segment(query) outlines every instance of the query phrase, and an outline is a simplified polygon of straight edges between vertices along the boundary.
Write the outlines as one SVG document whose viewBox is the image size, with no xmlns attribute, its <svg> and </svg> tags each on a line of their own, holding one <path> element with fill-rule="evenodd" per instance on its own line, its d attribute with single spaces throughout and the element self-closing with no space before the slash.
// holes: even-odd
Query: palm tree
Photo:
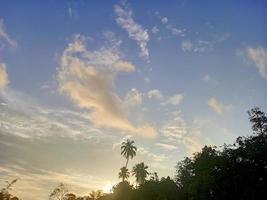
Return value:
<svg viewBox="0 0 267 200">
<path fill-rule="evenodd" d="M 141 163 L 136 164 L 133 168 L 132 173 L 136 178 L 136 182 L 140 185 L 144 183 L 146 179 L 149 174 L 148 170 L 147 172 L 148 166 L 146 166 L 143 162 Z"/>
<path fill-rule="evenodd" d="M 89 200 L 96 200 L 103 196 L 103 192 L 100 190 L 93 191 L 95 190 L 93 190 L 89 195 Z"/>
<path fill-rule="evenodd" d="M 126 167 L 122 167 L 120 170 L 119 174 L 119 178 L 122 178 L 122 182 L 123 182 L 129 178 L 130 174 L 127 168 Z"/>
<path fill-rule="evenodd" d="M 126 163 L 125 167 L 127 168 L 128 162 L 129 162 L 129 158 L 133 159 L 132 158 L 137 155 L 136 154 L 137 149 L 134 145 L 134 141 L 132 140 L 127 139 L 127 141 L 122 143 L 121 150 L 121 155 L 123 155 L 126 159 Z"/>
</svg>

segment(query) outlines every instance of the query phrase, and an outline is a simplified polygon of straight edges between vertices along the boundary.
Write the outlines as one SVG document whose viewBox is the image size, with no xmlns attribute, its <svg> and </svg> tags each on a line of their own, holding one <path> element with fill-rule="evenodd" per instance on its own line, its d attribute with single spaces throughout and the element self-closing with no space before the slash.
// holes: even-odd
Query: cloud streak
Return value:
<svg viewBox="0 0 267 200">
<path fill-rule="evenodd" d="M 233 107 L 230 105 L 224 105 L 219 101 L 213 97 L 211 98 L 210 98 L 208 102 L 208 106 L 215 112 L 218 114 L 220 114 L 220 115 L 227 111 L 228 111 Z"/>
<path fill-rule="evenodd" d="M 12 39 L 6 31 L 5 24 L 4 26 L 4 22 L 1 18 L 0 20 L 0 47 L 4 47 L 5 46 L 5 42 L 6 43 L 11 46 L 15 47 L 17 45 L 16 41 Z"/>
<path fill-rule="evenodd" d="M 147 45 L 147 44 L 149 40 L 149 36 L 148 31 L 141 26 L 141 25 L 136 23 L 133 18 L 133 12 L 130 8 L 125 5 L 115 5 L 114 7 L 114 11 L 117 16 L 116 21 L 119 26 L 123 29 L 126 30 L 128 34 L 131 39 L 136 41 L 139 46 L 141 50 L 140 55 L 142 57 L 148 61 L 149 59 L 149 51 Z"/>
<path fill-rule="evenodd" d="M 184 147 L 187 154 L 188 155 L 200 150 L 202 146 L 199 135 L 194 131 L 189 129 L 187 124 L 186 122 L 181 116 L 177 115 L 172 119 L 166 122 L 162 127 L 160 132 L 161 132 L 164 138 L 165 143 L 156 144 L 156 146 L 158 146 L 163 150 L 168 151 L 179 150 L 179 151 L 183 149 Z"/>
<path fill-rule="evenodd" d="M 167 104 L 177 106 L 181 103 L 182 99 L 183 101 L 184 96 L 183 94 L 177 94 L 169 97 L 168 98 L 164 103 L 163 101 L 163 105 L 169 105 Z"/>
<path fill-rule="evenodd" d="M 253 47 L 248 47 L 246 51 L 247 57 L 250 60 L 255 64 L 257 69 L 258 69 L 259 73 L 263 78 L 267 80 L 267 49 L 266 49 L 262 47 L 252 48 Z"/>
<path fill-rule="evenodd" d="M 193 42 L 190 40 L 183 40 L 181 43 L 181 49 L 185 52 L 204 53 L 203 52 L 210 50 L 209 51 L 213 50 L 213 45 L 214 45 L 213 43 L 209 41 L 199 40 Z"/>
</svg>

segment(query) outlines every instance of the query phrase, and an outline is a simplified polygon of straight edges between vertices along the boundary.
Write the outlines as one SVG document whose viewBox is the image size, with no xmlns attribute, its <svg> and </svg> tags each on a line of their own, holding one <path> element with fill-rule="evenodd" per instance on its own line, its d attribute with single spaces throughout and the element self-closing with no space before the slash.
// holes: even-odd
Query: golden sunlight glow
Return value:
<svg viewBox="0 0 267 200">
<path fill-rule="evenodd" d="M 116 183 L 108 183 L 102 188 L 104 189 L 102 189 L 104 193 L 110 193 L 111 192 L 113 187 L 115 184 Z"/>
</svg>

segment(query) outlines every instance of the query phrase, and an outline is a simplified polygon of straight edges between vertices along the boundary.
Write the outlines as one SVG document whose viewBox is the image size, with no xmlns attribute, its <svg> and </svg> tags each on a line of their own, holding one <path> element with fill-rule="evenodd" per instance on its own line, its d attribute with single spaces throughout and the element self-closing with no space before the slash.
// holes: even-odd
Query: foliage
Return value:
<svg viewBox="0 0 267 200">
<path fill-rule="evenodd" d="M 135 177 L 136 178 L 136 182 L 140 185 L 144 183 L 146 179 L 149 174 L 148 170 L 147 172 L 148 167 L 149 166 L 147 166 L 142 162 L 137 164 L 133 167 L 132 173 Z"/>
<path fill-rule="evenodd" d="M 132 158 L 137 155 L 136 154 L 137 149 L 134 145 L 134 141 L 132 140 L 127 139 L 127 141 L 122 143 L 121 150 L 121 155 L 123 155 L 126 159 L 126 163 L 125 167 L 127 168 L 128 162 L 129 162 L 129 158 L 133 159 Z"/>
<path fill-rule="evenodd" d="M 10 191 L 13 189 L 13 185 L 19 180 L 17 179 L 13 179 L 15 180 L 10 181 L 12 182 L 6 181 L 7 186 L 6 184 L 6 187 L 2 188 L 0 192 L 0 200 L 19 200 L 19 198 L 11 194 L 10 195 Z"/>
<path fill-rule="evenodd" d="M 68 195 L 68 191 L 69 193 L 67 186 L 62 183 L 60 183 L 51 193 L 49 196 L 49 199 L 52 200 L 63 200 L 67 199 Z"/>
<path fill-rule="evenodd" d="M 122 167 L 120 170 L 119 175 L 118 173 L 119 177 L 120 178 L 121 178 L 123 182 L 129 178 L 130 174 L 129 170 L 125 167 Z"/>
<path fill-rule="evenodd" d="M 246 137 L 238 137 L 234 145 L 225 145 L 223 149 L 218 151 L 216 147 L 204 147 L 201 152 L 197 153 L 191 158 L 186 158 L 177 164 L 177 173 L 176 180 L 180 190 L 180 199 L 200 200 L 217 199 L 215 200 L 232 199 L 267 199 L 265 188 L 267 188 L 267 123 L 267 119 L 264 112 L 261 111 L 257 108 L 253 108 L 249 113 L 249 117 L 254 135 Z"/>
<path fill-rule="evenodd" d="M 98 200 L 101 196 L 102 198 L 103 194 L 102 190 L 93 190 L 89 195 L 89 200 Z"/>
</svg>

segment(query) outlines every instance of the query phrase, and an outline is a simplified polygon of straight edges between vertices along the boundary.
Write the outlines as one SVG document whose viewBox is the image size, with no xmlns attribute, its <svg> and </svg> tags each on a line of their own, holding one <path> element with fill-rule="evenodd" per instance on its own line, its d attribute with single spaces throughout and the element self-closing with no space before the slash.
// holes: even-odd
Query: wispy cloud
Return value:
<svg viewBox="0 0 267 200">
<path fill-rule="evenodd" d="M 202 53 L 209 50 L 209 51 L 213 50 L 213 43 L 209 41 L 199 40 L 197 40 L 193 42 L 190 40 L 183 40 L 181 43 L 181 49 L 185 52 L 189 52 Z"/>
<path fill-rule="evenodd" d="M 156 147 L 157 145 L 160 149 L 168 151 L 172 150 L 176 150 L 177 148 L 177 146 L 169 144 L 163 143 L 156 143 Z"/>
<path fill-rule="evenodd" d="M 9 81 L 8 76 L 6 69 L 6 65 L 4 63 L 0 63 L 0 90 L 4 88 L 8 85 Z"/>
<path fill-rule="evenodd" d="M 3 133 L 13 135 L 27 139 L 39 138 L 43 138 L 51 136 L 57 136 L 75 139 L 82 138 L 86 139 L 95 138 L 99 138 L 106 137 L 101 130 L 91 126 L 88 122 L 87 116 L 81 113 L 69 110 L 59 110 L 51 109 L 44 107 L 40 106 L 38 103 L 22 93 L 17 92 L 10 89 L 3 92 L 1 96 L 1 100 L 5 103 L 5 106 L 0 106 L 1 115 L 0 116 L 1 123 L 0 125 L 0 129 Z"/>
<path fill-rule="evenodd" d="M 156 89 L 153 89 L 148 91 L 146 96 L 150 99 L 154 99 L 159 100 L 161 101 L 161 105 L 165 106 L 168 105 L 178 106 L 182 101 L 184 97 L 184 94 L 175 94 L 171 96 L 164 96 L 160 90 Z"/>
<path fill-rule="evenodd" d="M 159 31 L 158 27 L 156 26 L 154 26 L 151 30 L 151 31 L 153 34 L 157 34 Z"/>
<path fill-rule="evenodd" d="M 161 145 L 157 144 L 157 146 L 162 146 L 160 147 L 165 149 L 163 150 L 175 150 L 175 146 L 179 150 L 185 150 L 186 154 L 189 155 L 195 152 L 200 150 L 202 146 L 202 144 L 201 139 L 200 141 L 201 136 L 192 130 L 189 130 L 189 128 L 186 122 L 180 115 L 176 115 L 173 119 L 171 119 L 165 123 L 162 127 L 160 131 L 163 135 L 165 139 L 162 141 L 165 141 L 163 146 L 161 143 Z"/>
<path fill-rule="evenodd" d="M 150 159 L 155 162 L 160 162 L 165 161 L 163 160 L 167 157 L 163 154 L 156 154 L 150 151 L 146 148 L 142 147 L 139 147 L 137 153 L 141 154 L 139 155 L 144 155 L 148 157 Z"/>
<path fill-rule="evenodd" d="M 146 123 L 143 125 L 136 127 L 128 119 L 124 110 L 122 99 L 115 93 L 114 86 L 115 88 L 114 80 L 119 72 L 133 72 L 134 66 L 126 61 L 122 60 L 120 53 L 116 47 L 106 48 L 104 47 L 97 51 L 87 51 L 85 39 L 81 35 L 76 35 L 73 42 L 69 44 L 67 48 L 64 51 L 61 58 L 61 67 L 58 72 L 59 89 L 73 100 L 76 105 L 89 111 L 88 117 L 93 124 L 99 127 L 114 128 L 130 132 L 134 134 L 140 134 L 145 137 L 156 137 L 156 132 L 153 127 Z"/>
<path fill-rule="evenodd" d="M 168 104 L 172 105 L 177 106 L 180 104 L 184 97 L 184 95 L 182 94 L 178 94 L 168 97 L 166 101 L 162 103 L 164 104 L 162 105 L 168 105 Z"/>
<path fill-rule="evenodd" d="M 4 44 L 7 44 L 14 47 L 17 45 L 16 41 L 12 39 L 6 31 L 5 25 L 4 24 L 4 20 L 2 19 L 0 19 L 0 48 L 2 48 L 6 45 Z"/>
<path fill-rule="evenodd" d="M 147 60 L 149 60 L 149 51 L 147 45 L 147 44 L 149 40 L 149 35 L 147 30 L 143 28 L 140 24 L 136 23 L 133 18 L 133 11 L 125 4 L 121 4 L 123 5 L 115 5 L 114 7 L 114 11 L 117 16 L 116 21 L 119 26 L 121 26 L 121 28 L 126 30 L 128 33 L 129 37 L 137 42 L 141 50 L 140 55 L 142 57 Z"/>
<path fill-rule="evenodd" d="M 232 105 L 223 105 L 220 101 L 213 97 L 211 98 L 210 98 L 208 102 L 208 106 L 215 112 L 218 114 L 222 114 L 227 111 L 229 111 L 232 107 Z"/>
<path fill-rule="evenodd" d="M 212 80 L 210 75 L 208 74 L 207 74 L 201 79 L 204 81 L 208 82 Z"/>
<path fill-rule="evenodd" d="M 180 36 L 184 37 L 185 35 L 186 30 L 185 28 L 181 29 L 183 28 L 178 28 L 171 23 L 170 23 L 168 18 L 165 15 L 164 17 L 160 16 L 159 12 L 156 12 L 155 15 L 160 21 L 164 28 L 165 28 L 174 36 Z M 159 30 L 157 26 L 154 26 L 151 31 L 152 31 L 153 34 L 155 34 L 159 32 Z M 162 36 L 158 37 L 159 41 L 162 37 L 160 37 Z"/>
<path fill-rule="evenodd" d="M 209 74 L 207 74 L 202 77 L 202 81 L 204 81 L 208 83 L 216 84 L 216 85 L 220 83 Z"/>
<path fill-rule="evenodd" d="M 267 49 L 264 48 L 259 46 L 259 47 L 254 48 L 252 47 L 248 47 L 246 50 L 246 54 L 248 59 L 252 61 L 256 66 L 260 74 L 263 78 L 267 80 Z"/>
<path fill-rule="evenodd" d="M 147 93 L 148 98 L 152 99 L 155 98 L 153 99 L 158 99 L 159 100 L 163 98 L 163 94 L 161 93 L 162 92 L 157 89 L 152 89 L 154 90 L 149 90 Z"/>
<path fill-rule="evenodd" d="M 143 100 L 142 101 L 142 96 L 143 96 L 141 92 L 135 88 L 132 88 L 126 95 L 124 101 L 125 105 L 128 106 L 134 106 L 139 105 L 141 104 Z"/>
</svg>

